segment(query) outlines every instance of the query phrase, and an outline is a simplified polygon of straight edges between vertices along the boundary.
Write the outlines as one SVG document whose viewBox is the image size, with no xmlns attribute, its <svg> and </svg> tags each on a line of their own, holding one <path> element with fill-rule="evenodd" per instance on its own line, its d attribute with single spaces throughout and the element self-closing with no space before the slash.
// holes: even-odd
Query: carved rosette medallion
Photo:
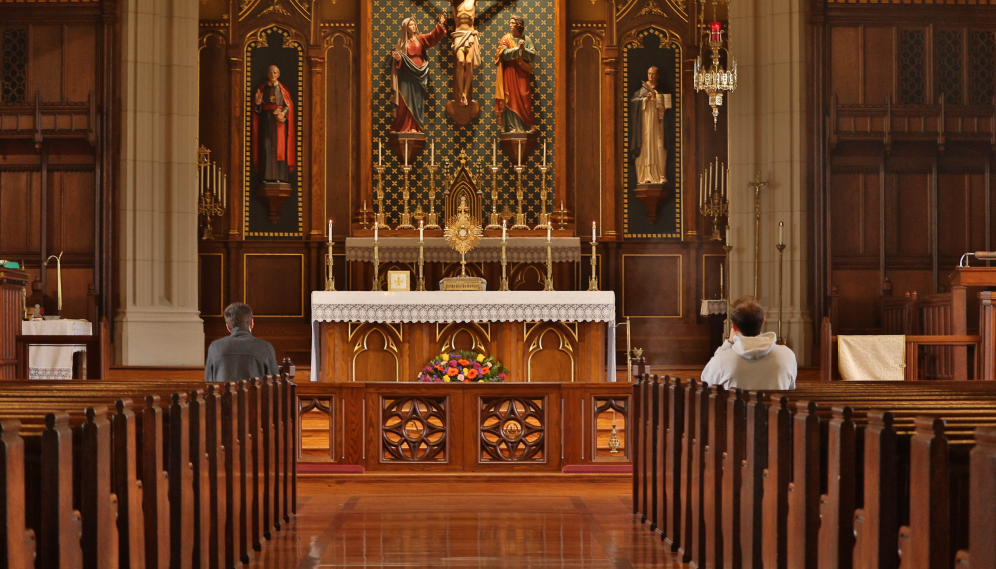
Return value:
<svg viewBox="0 0 996 569">
<path fill-rule="evenodd" d="M 544 462 L 546 423 L 545 400 L 511 397 L 481 398 L 481 462 Z"/>
<path fill-rule="evenodd" d="M 409 462 L 443 462 L 447 461 L 446 450 L 446 397 L 419 397 L 385 398 L 381 399 L 383 411 L 381 424 L 382 440 L 382 450 L 381 461 L 386 462 L 404 461 Z"/>
</svg>

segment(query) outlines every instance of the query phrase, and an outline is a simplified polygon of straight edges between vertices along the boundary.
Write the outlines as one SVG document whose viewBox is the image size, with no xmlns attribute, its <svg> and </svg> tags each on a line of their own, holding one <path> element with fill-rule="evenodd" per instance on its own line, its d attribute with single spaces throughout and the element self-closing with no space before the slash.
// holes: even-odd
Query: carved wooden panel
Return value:
<svg viewBox="0 0 996 569">
<path fill-rule="evenodd" d="M 591 432 L 592 442 L 594 450 L 592 458 L 593 462 L 628 462 L 627 430 L 629 397 L 592 397 L 592 418 L 591 423 L 594 427 Z"/>
<path fill-rule="evenodd" d="M 525 361 L 526 376 L 525 381 L 548 382 L 573 382 L 576 378 L 578 348 L 577 323 L 542 322 L 544 323 L 524 323 L 524 345 L 526 346 Z"/>
<path fill-rule="evenodd" d="M 299 458 L 306 458 L 312 461 L 323 460 L 335 460 L 334 436 L 335 396 L 326 398 L 314 398 L 309 400 L 301 399 L 299 414 L 300 423 L 299 442 Z"/>
<path fill-rule="evenodd" d="M 381 439 L 381 462 L 401 461 L 406 462 L 448 462 L 447 445 L 447 436 L 448 423 L 447 414 L 448 402 L 447 397 L 403 397 L 399 398 L 381 397 L 382 414 L 380 423 Z"/>
<path fill-rule="evenodd" d="M 325 132 L 325 208 L 326 216 L 337 221 L 334 230 L 337 235 L 346 235 L 352 213 L 360 206 L 353 203 L 357 177 L 355 156 L 356 152 L 356 114 L 355 51 L 352 36 L 346 33 L 337 32 L 326 38 L 325 43 Z"/>
<path fill-rule="evenodd" d="M 546 419 L 546 398 L 494 397 L 480 397 L 480 424 L 481 462 L 546 462 L 545 445 L 547 424 Z"/>
<path fill-rule="evenodd" d="M 304 299 L 305 271 L 304 254 L 247 253 L 244 257 L 244 302 L 252 306 L 255 317 L 305 317 Z"/>
<path fill-rule="evenodd" d="M 600 229 L 605 221 L 603 214 L 612 216 L 612 212 L 603 212 L 601 190 L 602 175 L 601 144 L 602 135 L 601 114 L 601 90 L 599 86 L 601 78 L 602 39 L 599 33 L 585 31 L 575 36 L 572 43 L 573 64 L 571 68 L 570 89 L 572 103 L 569 137 L 571 144 L 573 161 L 569 173 L 571 187 L 575 188 L 575 195 L 568 195 L 568 209 L 575 211 L 577 227 L 589 228 L 592 221 L 597 221 Z"/>
<path fill-rule="evenodd" d="M 388 324 L 359 324 L 350 326 L 349 337 L 351 360 L 351 381 L 401 381 L 403 355 L 401 349 L 403 342 L 400 324 L 397 330 Z"/>
<path fill-rule="evenodd" d="M 462 323 L 436 324 L 436 338 L 437 354 L 452 351 L 471 351 L 483 354 L 487 356 L 491 354 L 491 340 L 490 335 L 491 323 L 485 322 L 481 323 Z"/>
</svg>

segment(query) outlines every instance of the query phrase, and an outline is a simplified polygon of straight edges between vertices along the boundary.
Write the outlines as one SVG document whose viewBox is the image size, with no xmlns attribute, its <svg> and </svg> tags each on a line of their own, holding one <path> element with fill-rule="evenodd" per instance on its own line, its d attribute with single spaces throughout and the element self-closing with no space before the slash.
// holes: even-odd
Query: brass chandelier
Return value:
<svg viewBox="0 0 996 569">
<path fill-rule="evenodd" d="M 708 30 L 703 29 L 703 35 L 707 36 L 707 42 L 711 52 L 711 64 L 707 68 L 704 62 L 705 53 L 701 53 L 694 63 L 693 85 L 696 92 L 705 91 L 708 96 L 714 122 L 714 131 L 717 127 L 719 108 L 723 104 L 723 92 L 733 92 L 737 86 L 737 68 L 736 59 L 730 54 L 728 37 L 725 48 L 723 44 L 723 37 L 724 31 L 719 21 L 710 21 Z M 724 50 L 727 56 L 727 60 L 730 64 L 730 70 L 725 69 L 720 63 L 720 50 Z M 701 20 L 704 10 L 701 10 L 700 15 Z"/>
</svg>

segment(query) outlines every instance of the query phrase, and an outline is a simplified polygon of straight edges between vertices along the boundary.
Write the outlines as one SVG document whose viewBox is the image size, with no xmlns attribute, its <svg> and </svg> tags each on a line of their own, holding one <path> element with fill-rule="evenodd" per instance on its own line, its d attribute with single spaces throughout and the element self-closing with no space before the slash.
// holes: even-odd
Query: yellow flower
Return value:
<svg viewBox="0 0 996 569">
<path fill-rule="evenodd" d="M 463 374 L 466 375 L 469 373 L 469 369 L 467 368 L 463 368 Z"/>
<path fill-rule="evenodd" d="M 449 355 L 447 354 L 443 354 L 441 359 L 442 359 L 443 362 L 445 362 L 449 361 Z"/>
<path fill-rule="evenodd" d="M 485 358 L 483 354 L 479 354 L 476 359 L 477 362 L 483 362 Z"/>
<path fill-rule="evenodd" d="M 443 378 L 444 383 L 445 382 L 449 382 L 451 381 L 449 376 L 447 376 Z"/>
</svg>

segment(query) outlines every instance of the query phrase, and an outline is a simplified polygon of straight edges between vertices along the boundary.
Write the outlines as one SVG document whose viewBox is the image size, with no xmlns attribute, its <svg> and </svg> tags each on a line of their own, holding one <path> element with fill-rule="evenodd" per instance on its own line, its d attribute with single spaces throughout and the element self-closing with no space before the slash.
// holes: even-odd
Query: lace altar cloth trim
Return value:
<svg viewBox="0 0 996 569">
<path fill-rule="evenodd" d="M 509 262 L 544 263 L 547 259 L 546 240 L 540 237 L 509 237 L 506 244 L 506 257 Z M 418 262 L 418 237 L 383 237 L 379 239 L 378 255 L 380 263 L 391 262 Z M 551 239 L 551 255 L 554 263 L 581 261 L 579 237 L 564 237 Z M 424 262 L 459 262 L 461 256 L 448 246 L 443 238 L 439 237 L 425 238 L 424 249 Z M 479 246 L 467 254 L 467 262 L 481 262 L 496 263 L 501 261 L 501 239 L 497 237 L 482 238 Z M 346 261 L 373 262 L 373 238 L 346 238 Z"/>
<path fill-rule="evenodd" d="M 29 379 L 34 380 L 72 380 L 72 368 L 43 368 L 29 367 Z"/>
<path fill-rule="evenodd" d="M 708 316 L 714 314 L 726 314 L 727 300 L 712 299 L 714 300 L 701 300 L 700 315 L 703 316 Z"/>
<path fill-rule="evenodd" d="M 493 291 L 471 292 L 444 292 L 440 291 L 412 292 L 362 292 L 358 291 L 336 292 L 314 291 L 312 295 L 312 319 L 317 322 L 515 322 L 561 321 L 568 322 L 613 322 L 615 318 L 615 298 L 613 292 L 561 291 L 509 292 Z"/>
</svg>

